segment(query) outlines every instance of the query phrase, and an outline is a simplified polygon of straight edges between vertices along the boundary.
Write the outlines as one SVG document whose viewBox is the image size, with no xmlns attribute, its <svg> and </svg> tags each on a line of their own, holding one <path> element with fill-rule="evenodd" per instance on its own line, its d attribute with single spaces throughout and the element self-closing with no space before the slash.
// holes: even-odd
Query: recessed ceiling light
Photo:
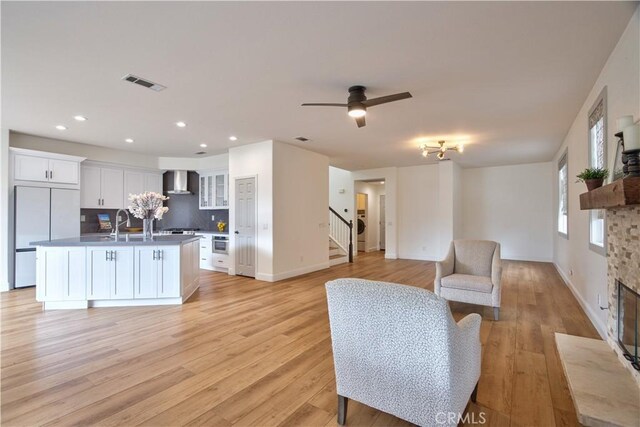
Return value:
<svg viewBox="0 0 640 427">
<path fill-rule="evenodd" d="M 128 138 L 124 140 L 126 141 L 125 142 L 129 143 L 133 143 L 134 141 L 133 139 L 129 138 Z"/>
<path fill-rule="evenodd" d="M 200 147 L 205 148 L 207 147 L 207 144 L 203 144 L 205 143 L 201 144 L 200 143 Z"/>
<path fill-rule="evenodd" d="M 67 128 L 66 126 L 62 125 L 58 125 L 57 124 L 56 129 L 61 130 L 66 130 Z"/>
<path fill-rule="evenodd" d="M 185 122 L 179 121 L 180 122 L 176 122 L 176 126 L 181 127 L 179 128 L 183 128 L 187 126 Z"/>
<path fill-rule="evenodd" d="M 230 135 L 229 140 L 233 141 L 237 141 L 238 138 L 235 136 L 231 136 Z"/>
<path fill-rule="evenodd" d="M 76 115 L 75 117 L 74 115 L 74 119 L 77 121 L 79 121 L 83 122 L 87 120 L 87 118 L 81 115 Z"/>
</svg>

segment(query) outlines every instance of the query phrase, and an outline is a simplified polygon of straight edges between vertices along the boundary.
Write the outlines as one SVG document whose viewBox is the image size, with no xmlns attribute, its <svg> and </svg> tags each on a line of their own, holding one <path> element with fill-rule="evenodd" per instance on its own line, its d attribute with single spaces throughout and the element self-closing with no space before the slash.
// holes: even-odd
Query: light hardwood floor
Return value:
<svg viewBox="0 0 640 427">
<path fill-rule="evenodd" d="M 360 277 L 401 283 L 431 289 L 436 266 L 430 262 L 384 259 L 380 252 L 359 256 L 355 264 L 347 264 L 277 283 L 268 283 L 201 270 L 201 289 L 186 305 L 174 307 L 109 308 L 42 312 L 31 288 L 2 294 L 2 344 L 1 423 L 6 426 L 57 425 L 188 425 L 323 426 L 336 424 L 336 398 L 324 284 L 328 280 L 341 277 Z M 477 404 L 470 407 L 477 420 L 483 411 L 488 425 L 539 426 L 577 425 L 570 396 L 557 355 L 553 335 L 555 331 L 597 338 L 597 333 L 550 263 L 504 262 L 501 321 L 493 322 L 490 308 L 451 303 L 456 320 L 473 311 L 483 314 L 481 333 L 483 357 Z M 400 426 L 408 423 L 355 402 L 350 402 L 347 426 Z"/>
</svg>

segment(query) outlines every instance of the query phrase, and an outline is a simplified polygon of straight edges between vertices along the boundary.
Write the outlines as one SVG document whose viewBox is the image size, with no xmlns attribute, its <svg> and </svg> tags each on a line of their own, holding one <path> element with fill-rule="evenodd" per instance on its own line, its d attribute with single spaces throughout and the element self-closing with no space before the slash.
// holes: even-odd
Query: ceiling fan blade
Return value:
<svg viewBox="0 0 640 427">
<path fill-rule="evenodd" d="M 341 107 L 347 107 L 347 104 L 333 103 L 303 103 L 302 106 L 322 106 Z"/>
<path fill-rule="evenodd" d="M 360 117 L 356 118 L 355 119 L 356 123 L 358 127 L 359 128 L 363 127 L 366 125 L 365 116 Z"/>
<path fill-rule="evenodd" d="M 412 95 L 408 92 L 399 93 L 395 94 L 376 98 L 368 99 L 362 103 L 367 107 L 369 107 L 405 99 L 412 98 Z"/>
</svg>

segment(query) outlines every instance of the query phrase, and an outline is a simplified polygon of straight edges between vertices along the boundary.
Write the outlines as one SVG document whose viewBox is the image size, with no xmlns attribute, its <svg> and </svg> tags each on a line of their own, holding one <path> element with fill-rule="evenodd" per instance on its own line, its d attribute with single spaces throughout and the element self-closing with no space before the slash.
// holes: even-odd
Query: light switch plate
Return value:
<svg viewBox="0 0 640 427">
<path fill-rule="evenodd" d="M 211 215 L 211 220 L 214 221 L 215 221 L 215 215 Z"/>
<path fill-rule="evenodd" d="M 81 222 L 85 222 L 86 220 L 86 216 L 84 215 L 80 215 L 80 220 Z"/>
</svg>

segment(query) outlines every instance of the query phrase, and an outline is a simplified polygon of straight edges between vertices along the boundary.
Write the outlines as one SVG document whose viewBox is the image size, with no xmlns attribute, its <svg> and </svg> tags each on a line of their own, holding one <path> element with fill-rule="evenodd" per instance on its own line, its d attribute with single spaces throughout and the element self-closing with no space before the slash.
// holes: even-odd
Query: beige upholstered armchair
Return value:
<svg viewBox="0 0 640 427">
<path fill-rule="evenodd" d="M 454 240 L 450 245 L 446 258 L 442 261 L 436 263 L 436 277 L 434 283 L 434 293 L 448 300 L 488 306 L 493 307 L 495 320 L 499 320 L 499 312 L 501 297 L 501 271 L 500 244 L 492 241 L 478 240 Z"/>
</svg>

